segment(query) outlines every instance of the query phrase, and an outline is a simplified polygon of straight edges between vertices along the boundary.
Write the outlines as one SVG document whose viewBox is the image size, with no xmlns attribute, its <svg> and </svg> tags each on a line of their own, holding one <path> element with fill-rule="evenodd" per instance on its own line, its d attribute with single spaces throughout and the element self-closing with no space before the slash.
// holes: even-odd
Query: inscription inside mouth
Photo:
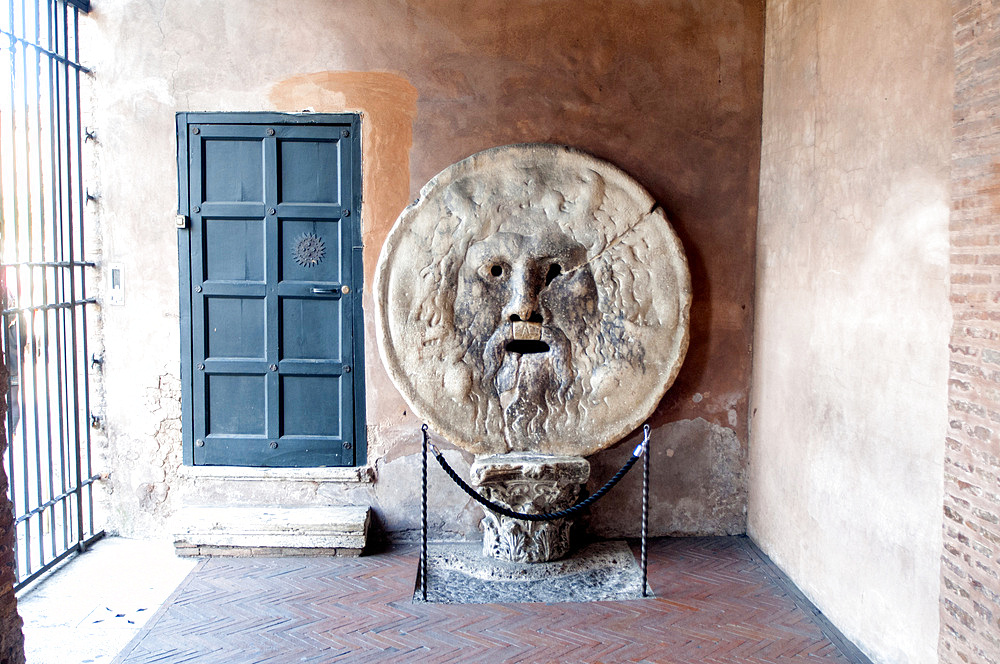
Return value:
<svg viewBox="0 0 1000 664">
<path fill-rule="evenodd" d="M 540 340 L 542 335 L 542 324 L 533 322 L 514 322 L 512 325 L 512 335 L 515 340 Z"/>
<path fill-rule="evenodd" d="M 519 354 L 532 354 L 543 353 L 549 351 L 549 345 L 541 340 L 527 339 L 515 339 L 506 344 L 505 349 L 507 352 Z"/>
</svg>

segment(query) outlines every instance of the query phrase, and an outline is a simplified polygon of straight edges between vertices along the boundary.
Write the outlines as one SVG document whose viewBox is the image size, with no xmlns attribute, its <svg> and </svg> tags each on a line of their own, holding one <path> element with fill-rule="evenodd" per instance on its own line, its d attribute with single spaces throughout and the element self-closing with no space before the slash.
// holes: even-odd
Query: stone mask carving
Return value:
<svg viewBox="0 0 1000 664">
<path fill-rule="evenodd" d="M 414 411 L 455 444 L 476 454 L 526 452 L 586 455 L 612 444 L 649 416 L 677 374 L 687 348 L 690 281 L 683 249 L 661 210 L 637 183 L 613 166 L 578 151 L 552 145 L 516 145 L 488 150 L 448 167 L 424 187 L 419 200 L 402 212 L 384 245 L 376 275 L 380 349 L 390 375 Z"/>
</svg>

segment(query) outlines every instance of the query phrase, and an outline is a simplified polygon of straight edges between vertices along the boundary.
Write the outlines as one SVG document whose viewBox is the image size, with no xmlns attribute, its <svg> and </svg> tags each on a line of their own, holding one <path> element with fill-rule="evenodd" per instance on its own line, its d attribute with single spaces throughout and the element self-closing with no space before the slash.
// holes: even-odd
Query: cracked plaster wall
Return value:
<svg viewBox="0 0 1000 664">
<path fill-rule="evenodd" d="M 757 264 L 755 349 L 751 410 L 749 534 L 841 630 L 877 662 L 937 662 L 943 458 L 947 421 L 948 346 L 951 317 L 949 302 L 949 158 L 951 146 L 952 80 L 951 3 L 945 0 L 869 2 L 832 0 L 773 0 L 768 3 Z"/>
<path fill-rule="evenodd" d="M 745 531 L 747 422 L 762 68 L 763 0 L 530 1 L 456 3 L 391 0 L 321 1 L 95 0 L 84 28 L 85 60 L 94 70 L 93 127 L 98 133 L 96 172 L 103 194 L 95 216 L 101 228 L 102 260 L 125 265 L 125 306 L 101 309 L 106 359 L 103 383 L 107 443 L 105 463 L 113 528 L 130 535 L 163 533 L 167 517 L 183 504 L 299 504 L 369 502 L 382 526 L 401 538 L 417 528 L 419 487 L 418 424 L 389 381 L 377 356 L 369 288 L 381 244 L 396 216 L 429 178 L 451 163 L 482 149 L 507 143 L 540 141 L 573 145 L 620 166 L 644 185 L 667 212 L 687 251 L 694 288 L 691 347 L 677 382 L 654 415 L 653 533 L 740 533 Z M 362 112 L 367 411 L 369 456 L 379 480 L 371 486 L 323 482 L 211 481 L 183 472 L 180 467 L 178 269 L 174 221 L 177 182 L 174 114 L 179 111 L 296 111 Z M 476 537 L 477 512 L 439 480 L 431 520 L 439 536 Z M 638 516 L 636 479 L 609 496 L 593 517 L 593 529 L 603 534 L 639 531 L 614 518 L 623 508 Z M 608 476 L 636 442 L 635 437 L 593 458 L 595 482 Z M 453 450 L 453 460 L 464 468 L 471 459 Z"/>
</svg>

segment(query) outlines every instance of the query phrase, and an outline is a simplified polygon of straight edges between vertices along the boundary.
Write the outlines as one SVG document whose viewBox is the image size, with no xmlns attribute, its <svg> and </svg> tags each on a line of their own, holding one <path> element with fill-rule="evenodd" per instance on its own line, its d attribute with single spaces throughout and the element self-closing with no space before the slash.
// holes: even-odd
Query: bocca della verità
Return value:
<svg viewBox="0 0 1000 664">
<path fill-rule="evenodd" d="M 677 375 L 687 349 L 691 287 L 684 251 L 664 212 L 639 184 L 615 166 L 575 149 L 545 144 L 523 144 L 488 149 L 448 167 L 424 186 L 419 199 L 402 212 L 383 246 L 375 281 L 380 351 L 391 377 L 415 413 L 455 445 L 478 455 L 518 452 L 587 456 L 616 442 L 649 416 Z"/>
</svg>

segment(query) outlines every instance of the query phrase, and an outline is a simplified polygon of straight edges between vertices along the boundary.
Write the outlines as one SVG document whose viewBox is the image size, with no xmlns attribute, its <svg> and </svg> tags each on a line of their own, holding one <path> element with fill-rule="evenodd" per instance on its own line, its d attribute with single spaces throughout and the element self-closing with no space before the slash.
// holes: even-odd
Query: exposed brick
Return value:
<svg viewBox="0 0 1000 664">
<path fill-rule="evenodd" d="M 1000 517 L 995 513 L 990 512 L 982 509 L 977 508 L 973 508 L 972 512 L 976 516 L 990 523 L 995 524 L 1000 524 Z"/>
<path fill-rule="evenodd" d="M 969 587 L 998 606 L 1000 606 L 1000 594 L 985 586 L 977 580 L 973 580 L 969 582 Z"/>
<path fill-rule="evenodd" d="M 965 589 L 963 585 L 953 581 L 948 577 L 946 575 L 943 579 L 944 583 L 946 589 L 964 598 L 970 598 L 969 592 Z"/>
<path fill-rule="evenodd" d="M 966 392 L 970 391 L 972 389 L 972 385 L 969 381 L 965 381 L 953 379 L 949 381 L 949 384 L 954 390 Z"/>
<path fill-rule="evenodd" d="M 984 527 L 980 527 L 979 531 L 981 536 L 995 545 L 1000 545 L 1000 535 L 997 534 Z"/>
<path fill-rule="evenodd" d="M 945 598 L 943 602 L 946 612 L 958 620 L 964 626 L 968 628 L 974 628 L 975 624 L 975 621 L 972 616 L 962 609 L 949 599 Z"/>
<path fill-rule="evenodd" d="M 1000 284 L 1000 118 L 996 111 L 1000 104 L 1000 0 L 952 0 L 954 95 L 951 171 L 952 211 L 950 226 L 952 328 L 949 391 L 949 431 L 945 441 L 945 497 L 943 526 L 941 624 L 938 654 L 941 663 L 1000 664 L 1000 495 L 1000 449 L 995 432 L 1000 424 L 1000 330 L 1000 291 L 990 284 Z"/>
<path fill-rule="evenodd" d="M 992 283 L 992 278 L 989 274 L 973 273 L 960 273 L 952 275 L 952 283 L 965 284 L 988 284 Z"/>
<path fill-rule="evenodd" d="M 993 614 L 991 610 L 987 607 L 983 605 L 978 602 L 973 602 L 974 611 L 980 618 L 988 622 L 992 622 Z"/>
<path fill-rule="evenodd" d="M 958 512 L 945 504 L 944 509 L 945 516 L 950 519 L 959 523 L 964 523 L 964 518 L 961 513 Z"/>
<path fill-rule="evenodd" d="M 956 479 L 955 482 L 958 487 L 961 491 L 971 493 L 980 497 L 983 493 L 981 487 L 975 485 L 958 479 Z"/>
</svg>

